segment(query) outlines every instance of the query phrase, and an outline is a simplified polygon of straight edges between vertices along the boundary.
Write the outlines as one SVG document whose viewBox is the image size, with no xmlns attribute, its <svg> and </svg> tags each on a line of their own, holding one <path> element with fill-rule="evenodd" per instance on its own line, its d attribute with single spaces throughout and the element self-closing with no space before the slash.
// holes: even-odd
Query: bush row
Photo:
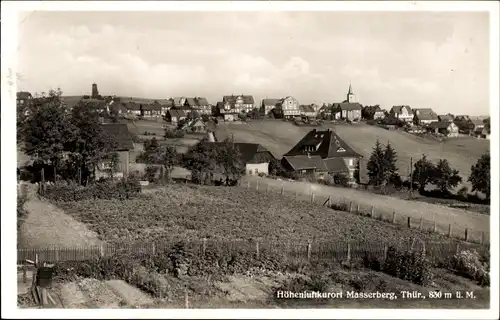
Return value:
<svg viewBox="0 0 500 320">
<path fill-rule="evenodd" d="M 140 194 L 141 186 L 137 180 L 123 179 L 121 181 L 115 182 L 107 180 L 102 181 L 98 181 L 90 185 L 84 186 L 73 184 L 58 183 L 54 185 L 48 185 L 43 195 L 52 200 L 65 202 L 86 200 L 89 199 L 121 199 L 121 200 L 133 198 Z"/>
<path fill-rule="evenodd" d="M 481 256 L 477 251 L 473 250 L 464 250 L 454 255 L 450 260 L 448 268 L 461 276 L 477 281 L 479 285 L 485 286 L 489 286 L 490 284 L 489 264 L 490 262 L 489 254 L 485 256 Z"/>
<path fill-rule="evenodd" d="M 403 250 L 393 247 L 389 247 L 387 253 L 387 259 L 384 261 L 378 256 L 372 254 L 366 253 L 363 261 L 365 267 L 369 268 L 375 271 L 380 271 L 390 275 L 416 284 L 425 286 L 431 284 L 433 280 L 433 273 L 431 269 L 432 265 L 422 252 L 407 250 Z"/>
</svg>

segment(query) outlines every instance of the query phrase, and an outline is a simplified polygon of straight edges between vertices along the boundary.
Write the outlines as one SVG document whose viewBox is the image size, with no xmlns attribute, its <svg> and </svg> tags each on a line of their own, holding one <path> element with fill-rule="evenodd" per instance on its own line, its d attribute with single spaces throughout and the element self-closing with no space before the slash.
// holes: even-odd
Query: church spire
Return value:
<svg viewBox="0 0 500 320">
<path fill-rule="evenodd" d="M 348 94 L 353 94 L 352 89 L 351 83 L 350 81 L 349 87 Z"/>
</svg>

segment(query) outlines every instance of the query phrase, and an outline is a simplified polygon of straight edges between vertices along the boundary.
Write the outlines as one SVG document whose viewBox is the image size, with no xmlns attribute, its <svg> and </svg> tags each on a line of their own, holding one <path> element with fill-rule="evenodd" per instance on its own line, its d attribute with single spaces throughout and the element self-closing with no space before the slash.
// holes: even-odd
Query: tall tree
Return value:
<svg viewBox="0 0 500 320">
<path fill-rule="evenodd" d="M 367 168 L 369 179 L 369 183 L 376 186 L 380 186 L 384 184 L 387 178 L 386 175 L 386 159 L 382 144 L 381 145 L 378 139 L 377 139 L 371 155 L 369 160 L 367 164 Z"/>
<path fill-rule="evenodd" d="M 491 181 L 490 176 L 491 171 L 490 170 L 490 154 L 489 152 L 480 157 L 474 166 L 471 167 L 471 173 L 468 179 L 468 181 L 472 183 L 472 191 L 478 191 L 484 193 L 489 200 L 490 196 L 490 185 Z"/>
<path fill-rule="evenodd" d="M 191 171 L 191 176 L 194 183 L 202 184 L 211 182 L 212 178 L 217 166 L 217 148 L 213 148 L 212 146 L 207 143 L 206 139 L 203 139 L 200 143 L 190 148 L 183 158 L 183 167 Z"/>
<path fill-rule="evenodd" d="M 60 163 L 65 146 L 74 136 L 74 131 L 70 121 L 70 117 L 67 110 L 62 102 L 61 97 L 62 93 L 60 89 L 55 90 L 50 90 L 48 95 L 37 99 L 36 103 L 22 110 L 18 116 L 17 123 L 18 137 L 21 142 L 23 142 L 22 149 L 25 153 L 47 164 L 51 164 L 57 167 Z"/>
<path fill-rule="evenodd" d="M 243 173 L 244 173 L 245 167 L 241 157 L 241 153 L 232 140 L 226 139 L 223 143 L 218 146 L 217 155 L 217 163 L 220 168 L 222 168 L 227 182 L 231 179 L 235 180 L 239 180 Z"/>
<path fill-rule="evenodd" d="M 436 169 L 435 165 L 427 159 L 426 155 L 423 155 L 422 158 L 417 161 L 414 165 L 414 169 L 412 177 L 413 178 L 413 182 L 418 184 L 420 193 L 423 193 L 427 184 L 434 182 L 435 173 Z"/>
<path fill-rule="evenodd" d="M 168 147 L 162 149 L 161 154 L 161 162 L 164 167 L 165 167 L 166 171 L 166 177 L 169 182 L 171 180 L 171 176 L 174 166 L 178 165 L 180 161 L 179 156 L 175 147 L 168 146 Z"/>
<path fill-rule="evenodd" d="M 436 166 L 435 173 L 433 181 L 437 186 L 443 193 L 449 193 L 450 189 L 455 188 L 461 181 L 462 183 L 462 178 L 458 175 L 459 171 L 450 167 L 449 162 L 445 159 L 440 159 Z"/>
<path fill-rule="evenodd" d="M 115 150 L 117 143 L 114 137 L 110 137 L 103 129 L 97 111 L 86 103 L 80 103 L 73 107 L 71 121 L 72 125 L 75 129 L 75 138 L 72 143 L 72 151 L 79 155 L 77 166 L 80 166 L 88 178 L 95 179 L 95 170 L 98 162 L 108 156 L 109 153 Z"/>
</svg>

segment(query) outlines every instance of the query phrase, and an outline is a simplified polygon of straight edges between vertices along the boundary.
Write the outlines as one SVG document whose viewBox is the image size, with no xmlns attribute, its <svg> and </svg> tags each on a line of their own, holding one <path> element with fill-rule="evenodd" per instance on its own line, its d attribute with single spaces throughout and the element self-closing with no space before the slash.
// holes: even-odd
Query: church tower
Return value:
<svg viewBox="0 0 500 320">
<path fill-rule="evenodd" d="M 355 94 L 353 93 L 351 84 L 350 83 L 349 88 L 347 95 L 347 102 L 350 103 L 355 103 L 357 102 Z"/>
<path fill-rule="evenodd" d="M 97 89 L 97 85 L 98 84 L 94 83 L 92 85 L 92 97 L 93 99 L 97 99 L 99 96 L 98 87 Z"/>
</svg>

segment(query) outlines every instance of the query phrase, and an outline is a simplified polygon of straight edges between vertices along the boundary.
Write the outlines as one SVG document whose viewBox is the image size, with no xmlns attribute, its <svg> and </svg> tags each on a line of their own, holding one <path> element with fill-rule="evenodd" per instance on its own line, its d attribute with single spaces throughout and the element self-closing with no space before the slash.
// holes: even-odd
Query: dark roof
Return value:
<svg viewBox="0 0 500 320">
<path fill-rule="evenodd" d="M 217 102 L 216 106 L 217 106 L 218 109 L 223 109 L 224 107 L 224 103 L 222 102 Z"/>
<path fill-rule="evenodd" d="M 282 157 L 291 165 L 291 167 L 295 170 L 316 169 L 324 171 L 328 171 L 328 169 L 325 164 L 325 163 L 321 157 L 317 155 L 312 156 L 302 155 L 297 156 L 286 156 Z"/>
<path fill-rule="evenodd" d="M 235 104 L 238 97 L 241 97 L 243 99 L 243 103 L 246 104 L 254 104 L 254 99 L 252 95 L 233 95 L 229 96 L 224 96 L 223 98 L 223 102 L 226 103 Z"/>
<path fill-rule="evenodd" d="M 186 105 L 187 105 L 191 107 L 196 107 L 197 105 L 197 101 L 196 103 L 195 98 L 186 98 L 186 103 L 185 101 Z"/>
<path fill-rule="evenodd" d="M 391 111 L 397 114 L 401 114 L 402 112 L 402 108 L 406 108 L 409 115 L 411 115 L 413 114 L 413 110 L 407 105 L 401 105 L 397 106 L 393 106 L 391 109 Z"/>
<path fill-rule="evenodd" d="M 152 110 L 161 111 L 162 105 L 158 104 L 143 104 L 142 107 L 143 105 L 143 110 Z"/>
<path fill-rule="evenodd" d="M 476 126 L 483 126 L 485 125 L 483 121 L 479 119 L 472 119 L 470 120 L 473 125 Z"/>
<path fill-rule="evenodd" d="M 26 92 L 20 91 L 22 92 L 17 92 L 17 99 L 22 100 L 24 100 L 32 98 L 32 96 L 30 92 Z"/>
<path fill-rule="evenodd" d="M 128 109 L 126 110 L 140 110 L 140 104 L 137 104 L 133 102 L 126 102 L 122 104 Z"/>
<path fill-rule="evenodd" d="M 262 105 L 267 106 L 276 106 L 278 102 L 281 99 L 263 99 L 262 101 Z"/>
<path fill-rule="evenodd" d="M 438 116 L 437 115 L 432 109 L 428 108 L 423 108 L 419 109 L 414 109 L 414 114 L 416 114 L 419 120 L 438 120 Z M 417 114 L 418 111 L 418 116 Z"/>
<path fill-rule="evenodd" d="M 184 110 L 173 109 L 169 109 L 171 110 L 168 110 L 168 114 L 172 117 L 176 117 L 178 118 L 182 117 L 186 117 Z"/>
<path fill-rule="evenodd" d="M 439 115 L 438 118 L 441 121 L 453 121 L 453 117 L 450 115 Z"/>
<path fill-rule="evenodd" d="M 334 107 L 340 107 L 341 110 L 353 111 L 354 110 L 362 110 L 362 108 L 361 104 L 357 103 L 336 103 L 335 102 Z"/>
<path fill-rule="evenodd" d="M 199 106 L 208 106 L 209 104 L 206 98 L 198 97 L 196 98 L 195 99 L 198 107 Z"/>
<path fill-rule="evenodd" d="M 259 144 L 249 143 L 245 143 L 235 142 L 234 144 L 238 149 L 240 151 L 242 160 L 244 164 L 251 163 L 262 163 L 271 161 L 274 157 L 266 148 Z M 205 142 L 216 146 L 220 146 L 224 144 L 224 142 Z"/>
<path fill-rule="evenodd" d="M 105 132 L 112 137 L 117 141 L 117 145 L 116 149 L 117 151 L 124 150 L 130 150 L 134 149 L 133 142 L 129 133 L 128 129 L 127 124 L 103 124 L 102 127 Z"/>
<path fill-rule="evenodd" d="M 328 158 L 330 159 L 325 159 L 324 162 L 328 170 L 328 172 L 332 173 L 343 172 L 348 172 L 348 169 L 343 159 L 341 158 Z"/>
<path fill-rule="evenodd" d="M 435 129 L 445 129 L 449 127 L 453 122 L 449 121 L 437 121 L 439 122 L 434 122 L 427 125 L 428 128 Z"/>
<path fill-rule="evenodd" d="M 301 112 L 312 112 L 314 113 L 315 111 L 313 107 L 314 106 L 308 105 L 300 105 L 300 107 L 299 107 Z"/>
<path fill-rule="evenodd" d="M 313 129 L 308 133 L 289 151 L 284 156 L 303 155 L 308 153 L 302 149 L 306 145 L 310 145 L 319 146 L 317 151 L 313 152 L 308 152 L 312 155 L 319 155 L 322 159 L 340 157 L 340 158 L 349 157 L 363 157 L 356 152 L 332 130 L 320 131 Z"/>
</svg>

